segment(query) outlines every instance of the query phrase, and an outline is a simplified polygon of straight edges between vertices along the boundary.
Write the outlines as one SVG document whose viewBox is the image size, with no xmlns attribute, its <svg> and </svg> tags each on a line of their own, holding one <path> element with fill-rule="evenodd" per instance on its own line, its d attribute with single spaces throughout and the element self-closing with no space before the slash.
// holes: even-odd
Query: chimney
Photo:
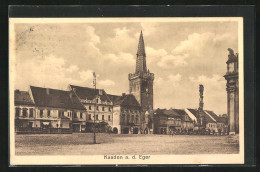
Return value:
<svg viewBox="0 0 260 172">
<path fill-rule="evenodd" d="M 69 96 L 71 100 L 72 97 L 72 92 L 69 92 Z"/>
<path fill-rule="evenodd" d="M 46 88 L 46 94 L 49 95 L 50 94 L 49 89 L 50 88 Z"/>
<path fill-rule="evenodd" d="M 124 93 L 122 93 L 123 98 L 126 94 Z"/>
<path fill-rule="evenodd" d="M 73 88 L 73 91 L 76 92 L 76 88 Z"/>
</svg>

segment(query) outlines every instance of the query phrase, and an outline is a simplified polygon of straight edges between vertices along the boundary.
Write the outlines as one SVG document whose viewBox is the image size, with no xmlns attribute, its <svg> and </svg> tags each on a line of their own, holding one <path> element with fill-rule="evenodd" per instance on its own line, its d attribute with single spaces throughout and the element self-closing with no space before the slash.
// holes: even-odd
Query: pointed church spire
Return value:
<svg viewBox="0 0 260 172">
<path fill-rule="evenodd" d="M 145 56 L 145 50 L 144 39 L 143 38 L 142 29 L 140 34 L 138 48 L 137 55 L 141 56 Z"/>
<path fill-rule="evenodd" d="M 142 31 L 141 29 L 140 38 L 139 36 L 139 41 L 137 53 L 136 66 L 136 73 L 141 72 L 147 72 L 146 65 L 146 59 L 145 48 L 143 36 Z"/>
</svg>

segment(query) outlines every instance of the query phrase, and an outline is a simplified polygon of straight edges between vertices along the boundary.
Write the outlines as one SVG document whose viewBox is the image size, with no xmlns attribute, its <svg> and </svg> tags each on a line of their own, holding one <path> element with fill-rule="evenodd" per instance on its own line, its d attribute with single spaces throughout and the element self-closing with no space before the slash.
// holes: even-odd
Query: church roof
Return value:
<svg viewBox="0 0 260 172">
<path fill-rule="evenodd" d="M 122 96 L 116 95 L 107 94 L 107 95 L 112 102 L 114 104 L 116 100 L 117 99 Z"/>
<path fill-rule="evenodd" d="M 139 109 L 140 105 L 136 99 L 134 95 L 130 94 L 126 94 L 128 95 L 117 96 L 116 95 L 113 103 L 116 107 L 118 105 L 123 106 L 134 107 L 138 107 Z"/>
<path fill-rule="evenodd" d="M 138 73 L 147 72 L 146 63 L 146 57 L 145 48 L 143 36 L 142 31 L 141 32 L 139 40 L 137 53 L 136 64 L 136 73 Z"/>
<path fill-rule="evenodd" d="M 80 99 L 87 100 L 85 99 L 92 100 L 96 97 L 95 96 L 99 95 L 99 96 L 101 100 L 102 101 L 111 102 L 111 101 L 106 93 L 103 89 L 95 89 L 97 90 L 93 89 L 95 88 L 83 87 L 72 85 L 69 86 L 72 88 L 72 89 Z M 101 95 L 100 93 L 101 91 Z"/>
<path fill-rule="evenodd" d="M 141 31 L 139 39 L 138 47 L 137 54 L 139 56 L 145 56 L 146 55 L 145 52 L 145 48 L 143 36 L 142 31 Z"/>
<path fill-rule="evenodd" d="M 71 91 L 58 90 L 56 89 L 45 88 L 30 86 L 30 87 L 35 105 L 41 107 L 46 107 L 59 108 L 70 109 L 85 110 L 85 108 L 81 103 L 75 94 Z"/>
<path fill-rule="evenodd" d="M 30 96 L 28 91 L 25 91 L 15 90 L 14 95 L 15 105 L 34 105 L 33 101 Z"/>
</svg>

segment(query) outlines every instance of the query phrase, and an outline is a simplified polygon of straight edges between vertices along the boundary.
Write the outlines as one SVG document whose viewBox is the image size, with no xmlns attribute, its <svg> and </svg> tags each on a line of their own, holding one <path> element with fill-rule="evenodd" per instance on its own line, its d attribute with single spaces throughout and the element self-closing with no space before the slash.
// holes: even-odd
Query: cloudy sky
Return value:
<svg viewBox="0 0 260 172">
<path fill-rule="evenodd" d="M 236 53 L 238 48 L 238 24 L 234 21 L 224 21 L 220 22 L 130 22 L 82 23 L 32 23 L 28 24 L 18 23 L 14 25 L 15 33 L 15 55 L 16 61 L 15 84 L 15 89 L 28 90 L 29 85 L 39 86 L 60 89 L 66 89 L 69 84 L 92 87 L 92 72 L 95 71 L 98 76 L 97 88 L 105 88 L 107 93 L 120 95 L 121 93 L 129 93 L 128 74 L 135 72 L 135 62 L 139 36 L 142 29 L 143 31 L 147 60 L 147 66 L 150 71 L 155 74 L 154 87 L 154 108 L 198 108 L 199 100 L 199 84 L 204 84 L 204 101 L 205 109 L 213 110 L 218 114 L 226 113 L 226 83 L 223 77 L 226 71 L 226 64 L 228 52 L 226 48 L 232 48 Z"/>
</svg>

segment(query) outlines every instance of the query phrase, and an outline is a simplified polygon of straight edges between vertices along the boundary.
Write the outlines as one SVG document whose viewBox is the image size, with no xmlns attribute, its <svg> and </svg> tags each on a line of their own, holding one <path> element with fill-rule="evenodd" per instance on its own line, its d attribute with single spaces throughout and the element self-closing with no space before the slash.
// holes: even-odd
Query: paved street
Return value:
<svg viewBox="0 0 260 172">
<path fill-rule="evenodd" d="M 109 154 L 107 155 L 120 154 L 146 154 L 150 155 L 157 154 L 214 154 L 231 154 L 239 152 L 239 144 L 232 138 L 228 138 L 229 136 L 194 135 L 176 135 L 172 136 L 166 135 L 125 135 L 107 134 L 97 133 L 97 140 L 98 144 L 93 145 L 93 134 L 89 133 L 75 133 L 71 134 L 58 134 L 22 135 L 15 135 L 16 153 L 18 155 L 94 155 L 92 154 L 100 155 Z"/>
</svg>

